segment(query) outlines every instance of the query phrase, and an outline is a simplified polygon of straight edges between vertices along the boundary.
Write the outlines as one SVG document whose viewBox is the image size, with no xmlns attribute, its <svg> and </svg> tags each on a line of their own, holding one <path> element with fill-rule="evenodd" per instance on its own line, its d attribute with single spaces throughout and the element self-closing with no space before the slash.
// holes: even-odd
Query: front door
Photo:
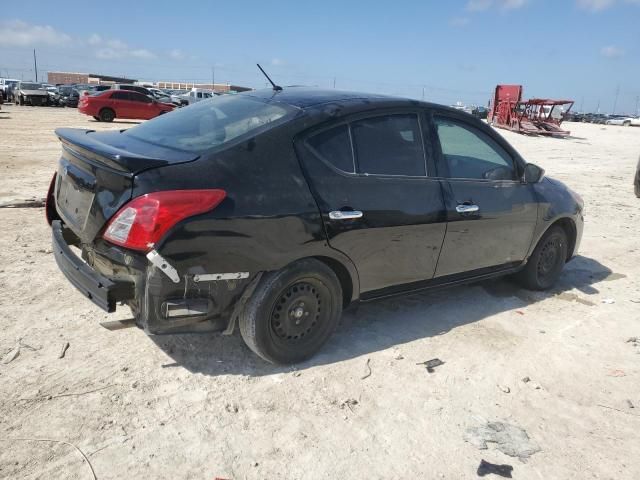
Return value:
<svg viewBox="0 0 640 480">
<path fill-rule="evenodd" d="M 356 119 L 313 132 L 297 143 L 307 178 L 322 215 L 326 232 L 330 246 L 344 253 L 354 262 L 359 274 L 362 297 L 373 296 L 384 288 L 389 290 L 409 288 L 405 285 L 433 278 L 446 227 L 444 204 L 440 182 L 427 176 L 432 148 L 425 149 L 420 112 L 402 112 Z"/>
<path fill-rule="evenodd" d="M 447 230 L 436 272 L 437 277 L 490 268 L 507 268 L 523 261 L 531 245 L 537 218 L 537 202 L 531 185 L 522 183 L 516 162 L 506 149 L 491 134 L 459 116 L 443 113 L 434 115 L 433 120 L 439 142 L 438 168 L 443 180 L 444 192 L 448 222 Z"/>
</svg>

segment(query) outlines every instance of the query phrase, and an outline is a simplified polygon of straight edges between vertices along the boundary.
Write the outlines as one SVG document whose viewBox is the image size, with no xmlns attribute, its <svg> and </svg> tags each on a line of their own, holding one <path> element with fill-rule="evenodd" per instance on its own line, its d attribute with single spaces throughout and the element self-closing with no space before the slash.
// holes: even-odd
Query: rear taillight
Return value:
<svg viewBox="0 0 640 480">
<path fill-rule="evenodd" d="M 156 192 L 140 196 L 125 204 L 110 220 L 102 237 L 111 243 L 132 249 L 146 252 L 151 250 L 167 231 L 179 222 L 189 217 L 211 211 L 222 202 L 226 196 L 226 191 L 218 189 L 206 190 L 176 190 Z"/>
</svg>

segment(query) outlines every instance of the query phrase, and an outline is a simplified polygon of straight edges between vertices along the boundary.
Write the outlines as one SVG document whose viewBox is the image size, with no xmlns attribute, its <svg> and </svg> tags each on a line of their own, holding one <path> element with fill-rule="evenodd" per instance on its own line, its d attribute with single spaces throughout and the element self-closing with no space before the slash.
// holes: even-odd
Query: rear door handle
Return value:
<svg viewBox="0 0 640 480">
<path fill-rule="evenodd" d="M 463 204 L 461 204 L 456 206 L 456 210 L 457 212 L 462 214 L 467 213 L 472 213 L 477 212 L 480 210 L 479 206 L 475 205 Z"/>
<path fill-rule="evenodd" d="M 329 218 L 332 220 L 347 220 L 358 219 L 363 217 L 363 212 L 355 210 L 346 211 L 342 211 L 338 210 L 339 211 L 331 211 L 329 214 Z"/>
</svg>

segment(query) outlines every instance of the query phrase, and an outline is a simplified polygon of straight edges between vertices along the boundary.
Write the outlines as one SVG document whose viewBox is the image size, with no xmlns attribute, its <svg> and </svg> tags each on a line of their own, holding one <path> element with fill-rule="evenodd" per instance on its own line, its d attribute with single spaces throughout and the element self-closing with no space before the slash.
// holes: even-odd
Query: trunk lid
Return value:
<svg viewBox="0 0 640 480">
<path fill-rule="evenodd" d="M 121 206 L 131 199 L 134 179 L 135 175 L 146 170 L 174 164 L 190 162 L 197 159 L 198 155 L 158 146 L 124 135 L 122 131 L 96 132 L 92 130 L 64 129 L 56 129 L 56 134 L 62 143 L 62 153 L 59 163 L 54 196 L 57 210 L 64 222 L 80 239 L 84 243 L 91 243 L 109 220 Z"/>
</svg>

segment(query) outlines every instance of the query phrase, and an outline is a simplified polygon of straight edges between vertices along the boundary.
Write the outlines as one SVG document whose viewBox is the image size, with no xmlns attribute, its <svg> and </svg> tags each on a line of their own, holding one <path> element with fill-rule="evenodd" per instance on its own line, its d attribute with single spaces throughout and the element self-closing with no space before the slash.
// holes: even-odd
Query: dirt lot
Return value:
<svg viewBox="0 0 640 480">
<path fill-rule="evenodd" d="M 338 479 L 475 478 L 480 459 L 513 466 L 514 479 L 640 479 L 640 344 L 627 340 L 640 335 L 640 199 L 635 198 L 631 182 L 640 150 L 640 128 L 568 124 L 574 135 L 568 139 L 533 138 L 503 133 L 529 160 L 544 167 L 549 175 L 565 181 L 585 198 L 587 218 L 580 256 L 568 264 L 559 286 L 549 294 L 524 291 L 503 280 L 366 304 L 345 316 L 342 326 L 319 356 L 293 369 L 267 365 L 247 350 L 239 336 L 199 335 L 149 338 L 136 328 L 110 332 L 98 326 L 107 316 L 78 293 L 59 273 L 51 253 L 49 231 L 41 208 L 0 209 L 0 478 L 91 479 L 90 466 L 72 445 L 30 439 L 70 441 L 86 454 L 99 479 L 200 479 L 227 478 Z M 100 124 L 72 110 L 5 106 L 0 110 L 0 202 L 44 196 L 59 154 L 54 127 L 127 128 L 131 123 Z M 480 450 L 467 431 L 489 421 L 503 422 L 525 429 L 536 453 L 521 460 L 501 452 L 495 442 Z M 446 362 L 430 373 L 419 363 L 434 357 Z M 70 345 L 63 358 L 58 358 L 65 342 Z M 117 317 L 129 316 L 123 307 Z"/>
</svg>

